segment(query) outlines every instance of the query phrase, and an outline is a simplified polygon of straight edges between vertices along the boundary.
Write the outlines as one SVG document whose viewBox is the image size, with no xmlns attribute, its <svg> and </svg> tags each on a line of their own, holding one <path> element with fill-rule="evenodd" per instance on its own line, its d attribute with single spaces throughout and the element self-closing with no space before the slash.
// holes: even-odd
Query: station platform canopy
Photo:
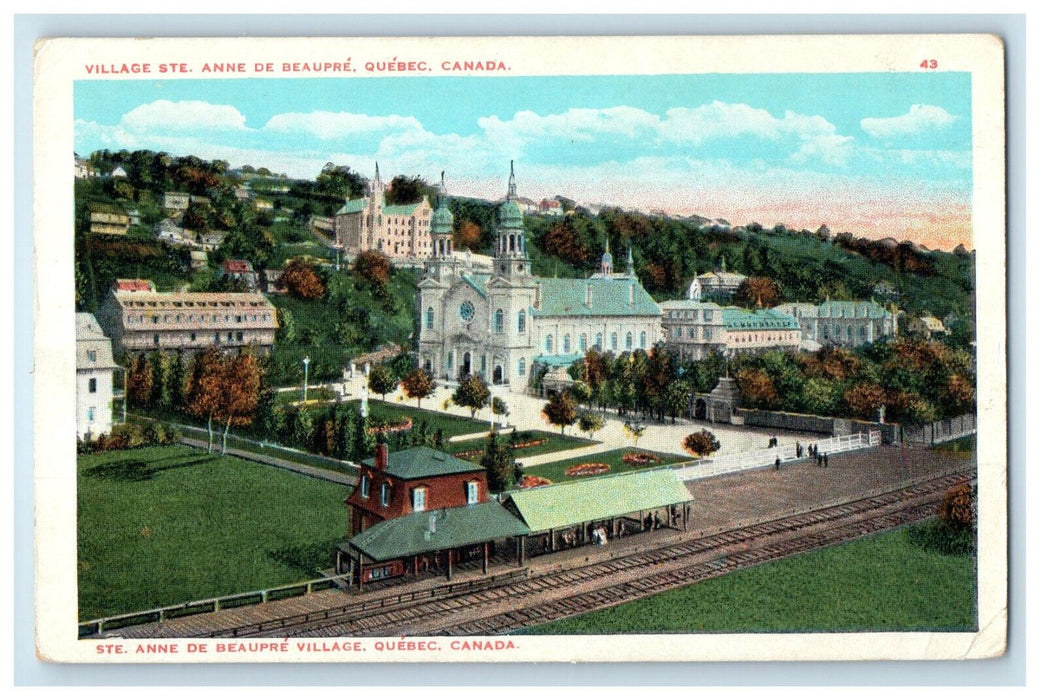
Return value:
<svg viewBox="0 0 1047 700">
<path fill-rule="evenodd" d="M 506 496 L 505 506 L 519 515 L 523 522 L 534 532 L 554 530 L 690 502 L 694 498 L 671 469 L 655 469 L 593 478 L 510 492 Z"/>
<path fill-rule="evenodd" d="M 368 528 L 351 539 L 338 545 L 338 549 L 349 554 L 357 551 L 375 562 L 382 562 L 430 552 L 446 550 L 529 534 L 527 526 L 499 503 L 492 501 L 460 507 L 418 512 L 380 522 Z"/>
<path fill-rule="evenodd" d="M 582 359 L 583 355 L 579 354 L 563 354 L 559 355 L 540 355 L 532 357 L 532 361 L 536 364 L 544 365 L 548 367 L 569 367 L 577 361 Z"/>
</svg>

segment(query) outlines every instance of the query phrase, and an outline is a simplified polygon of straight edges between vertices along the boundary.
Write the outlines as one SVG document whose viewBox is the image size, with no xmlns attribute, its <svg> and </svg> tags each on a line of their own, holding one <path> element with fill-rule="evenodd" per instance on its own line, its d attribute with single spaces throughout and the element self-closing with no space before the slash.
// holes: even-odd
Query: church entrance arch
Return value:
<svg viewBox="0 0 1047 700">
<path fill-rule="evenodd" d="M 501 365 L 495 365 L 493 372 L 492 380 L 494 384 L 499 385 L 503 383 L 503 369 Z"/>
<path fill-rule="evenodd" d="M 463 353 L 463 357 L 462 364 L 460 370 L 460 375 L 463 377 L 469 376 L 472 373 L 471 352 L 467 352 Z"/>
</svg>

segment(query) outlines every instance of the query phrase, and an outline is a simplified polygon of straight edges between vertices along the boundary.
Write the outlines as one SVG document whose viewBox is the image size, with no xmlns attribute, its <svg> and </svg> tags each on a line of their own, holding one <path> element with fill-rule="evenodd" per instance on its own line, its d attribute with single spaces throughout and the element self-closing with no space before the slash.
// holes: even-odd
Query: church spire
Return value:
<svg viewBox="0 0 1047 700">
<path fill-rule="evenodd" d="M 631 245 L 628 249 L 627 262 L 627 274 L 631 277 L 635 278 L 634 260 Z"/>
<path fill-rule="evenodd" d="M 511 159 L 510 164 L 510 173 L 508 185 L 507 201 L 511 201 L 517 198 L 517 191 L 514 170 L 514 163 Z"/>
</svg>

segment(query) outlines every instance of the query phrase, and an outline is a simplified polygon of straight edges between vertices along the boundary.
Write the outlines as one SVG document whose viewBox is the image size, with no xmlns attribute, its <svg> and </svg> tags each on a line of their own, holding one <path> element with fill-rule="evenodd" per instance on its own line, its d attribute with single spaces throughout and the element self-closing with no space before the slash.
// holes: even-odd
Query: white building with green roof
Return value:
<svg viewBox="0 0 1047 700">
<path fill-rule="evenodd" d="M 802 338 L 808 349 L 817 349 L 813 346 L 832 345 L 852 348 L 883 339 L 891 339 L 898 335 L 898 316 L 874 301 L 849 301 L 827 300 L 820 304 L 800 303 L 796 302 L 778 305 L 775 309 L 796 319 L 802 329 Z"/>
<path fill-rule="evenodd" d="M 433 216 L 432 244 L 419 287 L 418 300 L 421 323 L 418 347 L 420 365 L 441 379 L 455 380 L 468 374 L 479 375 L 490 384 L 507 386 L 515 391 L 525 389 L 537 366 L 563 366 L 581 358 L 589 348 L 618 352 L 650 348 L 661 339 L 661 311 L 633 271 L 631 253 L 625 273 L 614 273 L 610 251 L 605 252 L 599 271 L 585 280 L 534 277 L 526 251 L 522 212 L 517 203 L 515 176 L 511 168 L 508 193 L 498 212 L 491 273 L 475 271 L 454 256 L 452 236 L 453 218 L 442 203 Z"/>
<path fill-rule="evenodd" d="M 751 310 L 688 299 L 667 301 L 661 304 L 663 330 L 667 346 L 683 360 L 701 360 L 717 352 L 727 357 L 760 352 L 772 349 L 798 350 L 800 346 L 801 338 L 800 326 L 794 318 L 777 310 L 763 309 Z"/>
<path fill-rule="evenodd" d="M 335 214 L 334 221 L 336 245 L 352 256 L 371 250 L 377 250 L 393 260 L 424 258 L 432 247 L 430 228 L 433 211 L 427 200 L 409 204 L 394 205 L 385 203 L 385 187 L 376 164 L 369 194 L 361 198 L 346 200 L 345 205 Z"/>
</svg>

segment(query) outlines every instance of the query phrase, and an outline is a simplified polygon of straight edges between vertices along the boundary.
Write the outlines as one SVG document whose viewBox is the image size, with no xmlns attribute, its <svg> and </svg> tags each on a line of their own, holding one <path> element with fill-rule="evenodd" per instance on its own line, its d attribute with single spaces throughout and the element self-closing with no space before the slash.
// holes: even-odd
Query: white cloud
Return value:
<svg viewBox="0 0 1047 700">
<path fill-rule="evenodd" d="M 425 130 L 419 121 L 413 117 L 405 117 L 397 115 L 379 116 L 342 112 L 315 111 L 310 113 L 282 113 L 274 116 L 264 125 L 263 130 L 284 134 L 307 134 L 322 140 L 335 140 L 365 135 L 373 135 L 385 132 L 421 132 Z"/>
<path fill-rule="evenodd" d="M 601 136 L 621 136 L 629 138 L 653 137 L 660 121 L 659 116 L 638 108 L 621 106 L 600 109 L 582 108 L 569 108 L 566 112 L 542 116 L 532 111 L 519 111 L 510 119 L 504 121 L 496 116 L 478 118 L 478 124 L 486 137 L 497 147 L 519 150 L 525 143 L 555 138 L 569 141 L 590 142 Z"/>
<path fill-rule="evenodd" d="M 929 131 L 942 129 L 953 123 L 958 118 L 942 108 L 934 105 L 915 104 L 911 106 L 909 112 L 900 116 L 881 118 L 868 117 L 860 121 L 861 129 L 874 138 L 885 139 L 897 137 L 912 136 Z"/>
<path fill-rule="evenodd" d="M 122 116 L 120 126 L 130 132 L 144 134 L 158 131 L 177 132 L 204 132 L 230 130 L 240 131 L 245 129 L 246 118 L 234 107 L 227 105 L 216 105 L 202 101 L 185 101 L 173 102 L 166 100 L 158 100 L 139 106 Z"/>
<path fill-rule="evenodd" d="M 666 118 L 660 125 L 660 135 L 669 142 L 699 144 L 714 139 L 739 137 L 747 134 L 768 139 L 776 139 L 781 131 L 781 122 L 767 111 L 744 104 L 727 104 L 716 100 L 711 103 L 693 108 L 673 108 L 667 111 Z"/>
</svg>

